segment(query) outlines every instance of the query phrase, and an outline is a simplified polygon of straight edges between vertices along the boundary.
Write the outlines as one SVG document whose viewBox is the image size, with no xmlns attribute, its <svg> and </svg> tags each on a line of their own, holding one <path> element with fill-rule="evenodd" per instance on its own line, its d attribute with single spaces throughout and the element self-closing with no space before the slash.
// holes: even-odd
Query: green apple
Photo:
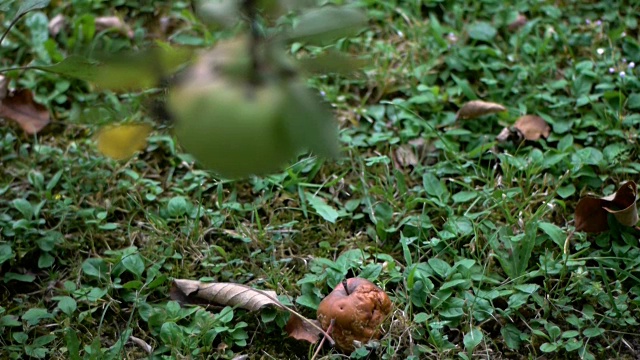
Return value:
<svg viewBox="0 0 640 360">
<path fill-rule="evenodd" d="M 230 82 L 219 79 L 208 84 L 200 85 L 187 84 L 170 90 L 168 106 L 176 119 L 175 132 L 178 140 L 185 150 L 194 156 L 201 164 L 227 178 L 240 178 L 252 175 L 262 175 L 282 170 L 285 164 L 296 156 L 296 148 L 292 143 L 285 127 L 284 115 L 287 102 L 286 92 L 276 83 L 253 85 L 241 82 Z"/>
</svg>

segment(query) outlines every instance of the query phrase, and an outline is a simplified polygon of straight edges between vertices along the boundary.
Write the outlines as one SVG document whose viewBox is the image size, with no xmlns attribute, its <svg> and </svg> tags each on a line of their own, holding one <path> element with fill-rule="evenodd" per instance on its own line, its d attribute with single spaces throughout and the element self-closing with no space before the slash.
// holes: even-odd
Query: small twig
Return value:
<svg viewBox="0 0 640 360">
<path fill-rule="evenodd" d="M 141 339 L 134 336 L 130 336 L 130 340 L 140 347 L 146 352 L 149 354 L 153 353 L 153 349 L 148 343 Z"/>
<path fill-rule="evenodd" d="M 321 341 L 311 359 L 312 360 L 316 359 L 317 356 L 322 348 L 324 343 L 327 338 L 327 336 L 324 336 Z M 330 325 L 328 327 L 326 331 L 326 334 L 330 334 L 333 328 L 335 321 L 335 319 L 331 319 Z"/>
</svg>

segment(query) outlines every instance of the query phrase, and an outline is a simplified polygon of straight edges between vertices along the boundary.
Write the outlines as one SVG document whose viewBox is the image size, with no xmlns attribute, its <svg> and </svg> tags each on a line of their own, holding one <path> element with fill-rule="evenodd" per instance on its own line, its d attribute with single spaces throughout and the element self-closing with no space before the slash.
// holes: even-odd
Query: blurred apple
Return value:
<svg viewBox="0 0 640 360">
<path fill-rule="evenodd" d="M 219 80 L 209 84 L 196 86 L 188 85 L 172 89 L 169 95 L 169 107 L 176 118 L 175 133 L 181 145 L 204 166 L 227 178 L 242 178 L 251 175 L 262 175 L 279 171 L 296 155 L 296 148 L 292 145 L 286 132 L 283 118 L 286 101 L 286 93 L 276 84 L 253 85 Z"/>
</svg>

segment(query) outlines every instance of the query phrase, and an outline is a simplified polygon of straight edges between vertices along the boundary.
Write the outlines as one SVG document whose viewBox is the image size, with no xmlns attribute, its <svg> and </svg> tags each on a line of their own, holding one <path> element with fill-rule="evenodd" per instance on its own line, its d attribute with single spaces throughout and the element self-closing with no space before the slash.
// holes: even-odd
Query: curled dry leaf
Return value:
<svg viewBox="0 0 640 360">
<path fill-rule="evenodd" d="M 526 24 L 528 20 L 523 14 L 518 14 L 517 18 L 511 23 L 508 26 L 508 30 L 513 32 L 519 29 L 525 25 L 527 25 Z"/>
<path fill-rule="evenodd" d="M 538 116 L 532 115 L 524 115 L 518 119 L 514 125 L 514 128 L 518 130 L 523 136 L 526 140 L 535 141 L 539 140 L 541 136 L 542 137 L 547 138 L 550 134 L 551 129 L 544 119 Z"/>
<path fill-rule="evenodd" d="M 413 147 L 409 144 L 405 144 L 398 147 L 394 152 L 394 157 L 396 168 L 403 168 L 416 166 L 418 163 L 418 159 L 416 155 Z"/>
<path fill-rule="evenodd" d="M 603 198 L 604 203 L 603 208 L 608 212 L 614 215 L 617 221 L 623 225 L 628 226 L 634 226 L 638 223 L 639 219 L 636 203 L 637 199 L 637 187 L 634 181 L 630 181 L 623 184 L 617 192 L 611 196 Z"/>
<path fill-rule="evenodd" d="M 45 127 L 50 121 L 49 111 L 46 107 L 34 101 L 33 93 L 27 89 L 20 89 L 6 94 L 6 96 L 0 100 L 0 117 L 10 119 L 18 123 L 23 130 L 28 134 L 33 134 L 37 133 Z"/>
<path fill-rule="evenodd" d="M 609 213 L 613 214 L 617 221 L 626 226 L 634 226 L 639 220 L 636 203 L 637 189 L 635 182 L 631 181 L 625 183 L 613 194 L 609 196 L 600 198 L 590 196 L 580 199 L 576 207 L 575 214 L 575 221 L 576 231 L 582 231 L 590 233 L 602 232 L 609 229 L 607 214 Z"/>
<path fill-rule="evenodd" d="M 51 37 L 54 37 L 58 35 L 64 26 L 66 20 L 63 14 L 58 14 L 49 21 L 48 26 L 48 30 Z"/>
<path fill-rule="evenodd" d="M 126 125 L 109 126 L 101 129 L 96 136 L 97 146 L 98 150 L 104 155 L 117 160 L 123 160 L 132 156 L 138 151 L 142 150 L 146 147 L 148 135 L 151 133 L 152 129 L 149 125 L 143 124 L 124 124 Z"/>
<path fill-rule="evenodd" d="M 502 105 L 497 103 L 481 101 L 482 100 L 474 100 L 466 103 L 460 108 L 456 115 L 456 119 L 472 119 L 486 115 L 500 112 L 508 110 Z"/>
<path fill-rule="evenodd" d="M 106 16 L 102 17 L 95 18 L 95 26 L 97 31 L 100 31 L 110 29 L 114 29 L 127 36 L 132 39 L 134 35 L 133 31 L 123 20 L 116 16 Z"/>
<path fill-rule="evenodd" d="M 335 341 L 327 334 L 323 330 L 315 320 L 309 320 L 280 302 L 275 291 L 270 291 L 255 289 L 245 285 L 233 283 L 205 283 L 198 281 L 182 279 L 174 279 L 170 291 L 170 298 L 184 304 L 213 304 L 238 307 L 251 311 L 256 311 L 266 306 L 272 306 L 292 313 L 285 329 L 290 336 L 298 340 L 304 340 L 314 343 L 318 340 L 320 334 L 324 334 L 333 345 Z"/>
</svg>

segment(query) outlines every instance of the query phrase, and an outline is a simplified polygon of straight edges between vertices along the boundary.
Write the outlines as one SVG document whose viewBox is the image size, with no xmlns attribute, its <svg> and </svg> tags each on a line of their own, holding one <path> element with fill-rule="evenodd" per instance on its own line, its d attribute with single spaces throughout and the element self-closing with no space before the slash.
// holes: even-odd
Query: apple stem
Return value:
<svg viewBox="0 0 640 360">
<path fill-rule="evenodd" d="M 244 12 L 248 20 L 250 28 L 249 53 L 251 64 L 249 76 L 249 82 L 253 85 L 259 85 L 260 81 L 258 70 L 259 70 L 258 47 L 261 39 L 261 35 L 258 27 L 256 1 L 254 0 L 244 0 L 243 5 Z"/>
<path fill-rule="evenodd" d="M 313 355 L 311 359 L 311 360 L 315 360 L 317 356 L 322 348 L 324 343 L 327 338 L 326 334 L 322 339 L 316 350 Z M 331 332 L 335 323 L 335 319 L 333 317 L 325 333 L 327 334 L 331 334 Z"/>
<path fill-rule="evenodd" d="M 347 295 L 351 295 L 350 294 L 347 284 L 347 279 L 343 279 L 342 282 L 342 284 L 344 288 Z"/>
</svg>

